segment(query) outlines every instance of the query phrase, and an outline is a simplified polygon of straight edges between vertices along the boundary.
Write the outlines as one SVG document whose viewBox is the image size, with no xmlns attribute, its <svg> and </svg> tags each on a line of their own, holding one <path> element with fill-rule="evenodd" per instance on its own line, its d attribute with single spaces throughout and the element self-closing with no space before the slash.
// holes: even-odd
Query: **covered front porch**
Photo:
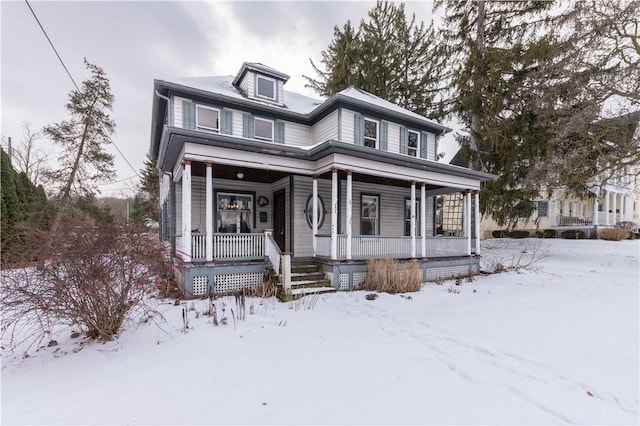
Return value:
<svg viewBox="0 0 640 426">
<path fill-rule="evenodd" d="M 551 228 L 572 228 L 602 226 L 606 227 L 615 225 L 620 222 L 634 221 L 634 214 L 632 202 L 628 189 L 611 186 L 601 192 L 595 189 L 591 199 L 582 200 L 573 198 L 568 198 L 553 197 L 550 204 L 550 214 Z"/>
<path fill-rule="evenodd" d="M 390 257 L 402 262 L 415 258 L 424 268 L 441 271 L 437 275 L 422 274 L 426 280 L 477 272 L 479 248 L 479 180 L 463 169 L 452 176 L 435 169 L 451 167 L 420 161 L 422 167 L 413 168 L 405 164 L 386 163 L 377 158 L 364 159 L 330 152 L 313 159 L 293 159 L 275 155 L 262 155 L 259 161 L 252 162 L 242 151 L 218 149 L 213 151 L 202 145 L 185 143 L 185 149 L 173 172 L 164 174 L 161 192 L 162 205 L 161 226 L 162 237 L 170 242 L 185 291 L 193 295 L 204 294 L 208 291 L 231 291 L 248 283 L 261 282 L 265 268 L 273 268 L 286 284 L 291 263 L 299 259 L 308 259 L 324 265 L 322 269 L 334 288 L 348 289 L 363 281 L 367 259 Z M 435 224 L 436 197 L 454 193 L 465 201 L 448 216 L 457 215 L 462 232 L 439 236 Z M 362 147 L 343 148 L 366 153 Z M 242 273 L 243 278 L 233 278 L 234 272 Z M 220 286 L 222 281 L 235 283 Z M 288 151 L 292 147 L 277 147 Z"/>
</svg>

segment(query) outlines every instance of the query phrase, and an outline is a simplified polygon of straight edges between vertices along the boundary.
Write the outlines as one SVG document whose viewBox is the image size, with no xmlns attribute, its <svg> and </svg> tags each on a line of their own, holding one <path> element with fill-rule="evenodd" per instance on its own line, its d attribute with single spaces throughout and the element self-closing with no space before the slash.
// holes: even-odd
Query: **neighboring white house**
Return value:
<svg viewBox="0 0 640 426">
<path fill-rule="evenodd" d="M 605 167 L 601 174 L 587 184 L 590 192 L 582 198 L 570 193 L 563 188 L 559 188 L 553 191 L 550 197 L 542 193 L 536 204 L 536 210 L 532 217 L 520 221 L 516 228 L 530 231 L 552 229 L 559 233 L 565 230 L 574 229 L 584 230 L 586 234 L 603 227 L 612 227 L 621 222 L 633 222 L 640 225 L 640 163 L 637 161 L 623 170 L 613 173 Z M 613 119 L 609 119 L 610 123 L 614 122 L 618 128 L 615 138 L 624 140 L 604 141 L 609 144 L 622 143 L 627 144 L 640 142 L 640 112 L 635 112 Z M 481 223 L 482 237 L 489 238 L 494 230 L 502 229 L 491 218 L 483 216 Z"/>
<path fill-rule="evenodd" d="M 438 139 L 450 129 L 352 86 L 323 101 L 284 91 L 288 75 L 258 63 L 243 63 L 236 76 L 206 77 L 159 80 L 154 81 L 151 139 L 151 158 L 156 159 L 160 175 L 161 237 L 171 243 L 176 270 L 187 295 L 233 291 L 262 281 L 265 268 L 273 268 L 288 286 L 292 262 L 316 263 L 334 289 L 350 289 L 363 282 L 368 258 L 417 259 L 425 280 L 478 272 L 478 235 L 472 235 L 471 219 L 479 218 L 477 210 L 471 212 L 472 198 L 477 199 L 481 181 L 492 179 L 492 175 L 436 162 Z M 434 196 L 463 191 L 467 211 L 464 233 L 449 237 L 435 236 Z"/>
</svg>

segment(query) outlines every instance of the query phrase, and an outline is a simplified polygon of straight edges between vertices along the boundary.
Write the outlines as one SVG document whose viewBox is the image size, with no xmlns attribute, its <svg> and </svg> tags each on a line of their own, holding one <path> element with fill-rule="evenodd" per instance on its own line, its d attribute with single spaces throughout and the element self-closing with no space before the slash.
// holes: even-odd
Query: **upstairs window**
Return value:
<svg viewBox="0 0 640 426">
<path fill-rule="evenodd" d="M 257 74 L 256 89 L 256 96 L 261 97 L 272 100 L 276 100 L 276 81 L 273 79 L 258 75 Z"/>
<path fill-rule="evenodd" d="M 273 141 L 274 129 L 274 121 L 265 119 L 254 117 L 254 123 L 255 139 L 263 140 L 268 141 Z"/>
<path fill-rule="evenodd" d="M 408 148 L 407 154 L 411 156 L 417 157 L 418 156 L 419 148 L 419 144 L 420 136 L 418 132 L 410 130 L 408 130 L 408 144 L 407 148 Z"/>
<path fill-rule="evenodd" d="M 379 136 L 378 129 L 378 122 L 370 119 L 364 118 L 364 146 L 373 148 L 377 148 L 378 140 Z"/>
<path fill-rule="evenodd" d="M 198 105 L 196 109 L 196 129 L 201 130 L 218 133 L 220 129 L 219 124 L 220 115 L 220 111 L 216 109 L 202 106 Z"/>
</svg>

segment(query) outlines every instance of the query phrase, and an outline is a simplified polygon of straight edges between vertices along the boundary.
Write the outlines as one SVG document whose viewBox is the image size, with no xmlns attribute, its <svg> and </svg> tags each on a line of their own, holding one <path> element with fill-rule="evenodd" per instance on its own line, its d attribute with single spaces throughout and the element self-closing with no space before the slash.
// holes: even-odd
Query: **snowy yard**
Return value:
<svg viewBox="0 0 640 426">
<path fill-rule="evenodd" d="M 493 424 L 638 424 L 639 415 L 639 256 L 639 241 L 543 240 L 547 252 L 535 271 L 514 272 L 478 277 L 473 282 L 429 284 L 408 296 L 382 294 L 374 301 L 365 300 L 365 292 L 345 292 L 321 296 L 314 307 L 311 299 L 285 304 L 272 301 L 255 308 L 255 313 L 234 324 L 229 310 L 236 307 L 234 298 L 226 298 L 228 325 L 215 327 L 208 316 L 194 317 L 206 308 L 206 301 L 184 302 L 180 307 L 167 302 L 159 306 L 167 321 L 159 328 L 151 322 L 128 328 L 117 342 L 81 344 L 82 338 L 71 339 L 69 329 L 54 337 L 59 345 L 31 351 L 26 359 L 21 351 L 2 351 L 2 424 Z M 506 264 L 525 249 L 529 255 L 538 240 L 489 240 L 482 243 L 485 265 L 499 258 Z M 182 332 L 182 309 L 193 305 L 197 311 L 189 310 L 190 330 Z"/>
</svg>

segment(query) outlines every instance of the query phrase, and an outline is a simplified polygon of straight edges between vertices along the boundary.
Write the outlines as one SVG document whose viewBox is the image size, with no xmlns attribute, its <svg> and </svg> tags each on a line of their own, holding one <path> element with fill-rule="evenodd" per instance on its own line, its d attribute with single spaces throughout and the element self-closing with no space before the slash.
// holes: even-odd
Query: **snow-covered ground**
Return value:
<svg viewBox="0 0 640 426">
<path fill-rule="evenodd" d="M 116 342 L 81 344 L 81 338 L 71 339 L 69 330 L 55 337 L 59 345 L 30 352 L 27 359 L 19 352 L 2 351 L 2 424 L 478 424 L 639 424 L 639 250 L 639 241 L 545 240 L 546 254 L 533 271 L 512 272 L 478 277 L 473 282 L 428 284 L 419 292 L 404 296 L 382 294 L 375 300 L 365 300 L 365 292 L 344 292 L 284 304 L 272 301 L 256 306 L 250 315 L 248 301 L 246 320 L 234 323 L 230 310 L 237 311 L 234 298 L 225 298 L 228 324 L 215 327 L 208 316 L 195 316 L 206 308 L 206 301 L 185 302 L 179 307 L 168 302 L 159 306 L 166 320 L 161 329 L 149 322 L 128 330 Z M 529 256 L 538 240 L 491 240 L 483 242 L 485 265 L 509 264 L 513 256 Z M 182 332 L 182 307 L 189 308 L 189 331 Z"/>
</svg>

